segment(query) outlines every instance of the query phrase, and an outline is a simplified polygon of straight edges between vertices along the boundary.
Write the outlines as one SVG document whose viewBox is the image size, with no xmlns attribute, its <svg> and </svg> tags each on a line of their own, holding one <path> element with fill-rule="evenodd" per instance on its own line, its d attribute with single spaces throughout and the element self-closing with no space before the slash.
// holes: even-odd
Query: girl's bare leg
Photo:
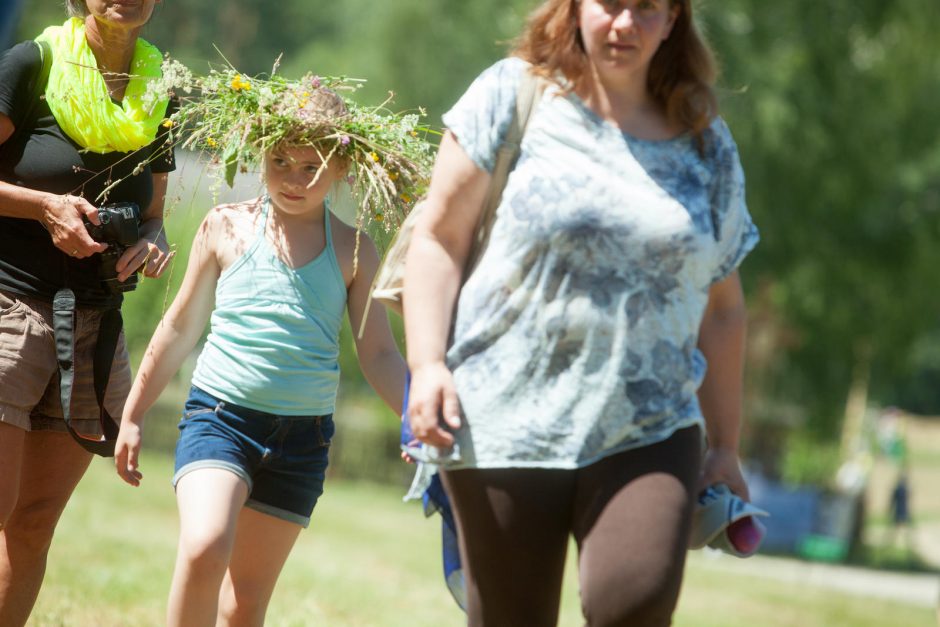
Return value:
<svg viewBox="0 0 940 627">
<path fill-rule="evenodd" d="M 177 557 L 168 604 L 167 624 L 171 627 L 203 626 L 215 624 L 218 609 L 219 590 L 231 556 L 236 534 L 236 524 L 248 494 L 248 487 L 244 480 L 227 470 L 215 468 L 204 468 L 190 471 L 177 482 L 176 490 L 180 522 L 180 533 Z"/>
<path fill-rule="evenodd" d="M 217 625 L 221 627 L 263 626 L 266 610 L 280 573 L 301 530 L 301 526 L 246 507 L 239 516 L 234 546 L 229 564 L 219 595 L 219 614 Z"/>
</svg>

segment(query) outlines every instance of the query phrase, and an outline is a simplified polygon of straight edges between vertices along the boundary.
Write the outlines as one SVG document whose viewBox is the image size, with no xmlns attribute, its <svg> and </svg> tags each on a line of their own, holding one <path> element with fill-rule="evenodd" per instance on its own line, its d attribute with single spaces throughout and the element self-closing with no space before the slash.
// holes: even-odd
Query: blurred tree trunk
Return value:
<svg viewBox="0 0 940 627">
<path fill-rule="evenodd" d="M 854 364 L 850 386 L 848 391 L 841 435 L 841 454 L 842 460 L 848 460 L 853 458 L 863 451 L 865 445 L 863 441 L 864 431 L 864 422 L 868 405 L 870 377 L 871 373 L 871 348 L 869 343 L 863 341 L 858 344 L 854 352 Z"/>
</svg>

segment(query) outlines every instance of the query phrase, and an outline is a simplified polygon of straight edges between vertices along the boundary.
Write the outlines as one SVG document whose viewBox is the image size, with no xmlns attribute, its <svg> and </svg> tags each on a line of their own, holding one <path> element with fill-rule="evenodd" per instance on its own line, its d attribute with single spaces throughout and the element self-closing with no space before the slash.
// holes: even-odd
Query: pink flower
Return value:
<svg viewBox="0 0 940 627">
<path fill-rule="evenodd" d="M 343 135 L 340 139 L 340 141 L 341 145 L 345 146 L 349 144 L 351 140 L 349 136 L 345 135 Z"/>
</svg>

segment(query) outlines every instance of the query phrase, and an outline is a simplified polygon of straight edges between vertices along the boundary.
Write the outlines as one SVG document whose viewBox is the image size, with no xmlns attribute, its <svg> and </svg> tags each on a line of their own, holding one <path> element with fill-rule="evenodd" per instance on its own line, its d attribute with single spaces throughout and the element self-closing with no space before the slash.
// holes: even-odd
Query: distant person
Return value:
<svg viewBox="0 0 940 627">
<path fill-rule="evenodd" d="M 892 523 L 896 526 L 909 524 L 911 521 L 909 505 L 909 488 L 906 473 L 902 472 L 899 476 L 892 491 L 890 508 Z"/>
<path fill-rule="evenodd" d="M 125 281 L 140 267 L 148 278 L 161 276 L 170 257 L 163 221 L 167 173 L 174 169 L 173 156 L 160 132 L 168 103 L 164 97 L 145 112 L 138 96 L 145 88 L 145 80 L 128 74 L 159 76 L 163 54 L 138 36 L 152 14 L 156 0 L 126 3 L 68 0 L 69 21 L 46 29 L 38 39 L 48 44 L 49 58 L 35 40 L 20 43 L 0 55 L 0 625 L 7 627 L 25 624 L 42 584 L 48 551 L 59 517 L 93 457 L 69 435 L 63 415 L 53 325 L 53 299 L 61 288 L 69 288 L 75 296 L 70 425 L 79 434 L 95 440 L 102 434 L 101 411 L 95 395 L 93 362 L 103 311 L 119 307 L 123 297 L 102 281 L 102 253 L 108 246 L 91 238 L 83 221 L 99 225 L 98 208 L 105 202 L 133 203 L 140 209 L 139 240 L 109 264 L 111 287 Z M 118 338 L 109 377 L 103 374 L 104 408 L 115 418 L 119 417 L 132 380 L 122 333 Z M 46 83 L 42 82 L 44 64 L 48 72 Z"/>
<path fill-rule="evenodd" d="M 422 219 L 417 224 L 407 259 L 404 304 L 408 360 L 412 376 L 408 411 L 416 438 L 441 450 L 443 481 L 454 507 L 466 580 L 469 625 L 555 625 L 569 537 L 577 542 L 582 609 L 588 625 L 668 626 L 678 598 L 696 495 L 707 485 L 723 483 L 745 500 L 749 494 L 738 461 L 746 309 L 736 268 L 759 239 L 745 206 L 744 179 L 735 142 L 716 110 L 713 57 L 695 28 L 688 0 L 547 0 L 534 10 L 512 56 L 484 71 L 449 113 Z M 533 113 L 499 207 L 487 249 L 461 290 L 462 273 L 501 139 L 512 117 L 517 86 L 526 71 L 554 81 Z M 702 458 L 703 430 L 709 445 Z"/>
<path fill-rule="evenodd" d="M 899 472 L 891 493 L 889 501 L 889 516 L 890 526 L 889 533 L 890 541 L 888 545 L 893 547 L 897 544 L 898 536 L 902 539 L 904 548 L 908 550 L 913 549 L 913 524 L 910 501 L 910 488 L 908 472 L 903 467 Z"/>
<path fill-rule="evenodd" d="M 138 467 L 144 416 L 199 341 L 210 318 L 210 331 L 196 367 L 180 424 L 174 479 L 180 519 L 180 539 L 168 607 L 168 625 L 261 625 L 281 570 L 301 530 L 306 527 L 322 491 L 334 427 L 333 416 L 339 376 L 339 335 L 345 310 L 354 329 L 360 328 L 379 258 L 369 238 L 332 216 L 327 196 L 333 184 L 347 177 L 349 162 L 340 152 L 351 142 L 342 125 L 347 109 L 340 95 L 316 84 L 291 83 L 270 104 L 298 102 L 278 120 L 289 132 L 263 153 L 262 179 L 265 186 L 262 197 L 216 207 L 208 213 L 195 238 L 183 283 L 149 344 L 126 405 L 116 448 L 117 473 L 133 486 L 142 479 Z M 406 369 L 381 307 L 376 303 L 355 346 L 365 377 L 396 414 L 402 405 Z M 232 83 L 247 90 L 251 83 L 239 75 Z M 370 144 L 376 162 L 389 155 Z M 265 113 L 256 111 L 245 118 L 262 120 Z M 264 135 L 264 129 L 252 127 L 246 132 Z"/>
</svg>

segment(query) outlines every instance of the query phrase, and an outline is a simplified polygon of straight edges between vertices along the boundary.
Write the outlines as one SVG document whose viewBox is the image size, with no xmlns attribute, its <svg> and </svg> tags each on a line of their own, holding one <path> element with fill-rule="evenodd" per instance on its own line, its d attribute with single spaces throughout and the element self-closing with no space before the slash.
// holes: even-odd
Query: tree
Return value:
<svg viewBox="0 0 940 627">
<path fill-rule="evenodd" d="M 935 99 L 940 90 L 940 49 L 933 31 L 938 7 L 931 0 L 796 2 L 780 3 L 734 0 L 705 15 L 711 39 L 723 57 L 726 115 L 740 145 L 749 184 L 749 204 L 764 238 L 743 272 L 750 295 L 759 293 L 754 318 L 773 321 L 777 343 L 765 348 L 774 359 L 756 359 L 766 371 L 757 374 L 761 396 L 794 401 L 806 408 L 806 429 L 821 440 L 837 438 L 848 388 L 866 380 L 872 369 L 878 373 L 875 389 L 884 393 L 902 371 L 911 345 L 937 326 L 940 315 L 940 290 L 930 289 L 940 267 L 940 116 Z"/>
</svg>

